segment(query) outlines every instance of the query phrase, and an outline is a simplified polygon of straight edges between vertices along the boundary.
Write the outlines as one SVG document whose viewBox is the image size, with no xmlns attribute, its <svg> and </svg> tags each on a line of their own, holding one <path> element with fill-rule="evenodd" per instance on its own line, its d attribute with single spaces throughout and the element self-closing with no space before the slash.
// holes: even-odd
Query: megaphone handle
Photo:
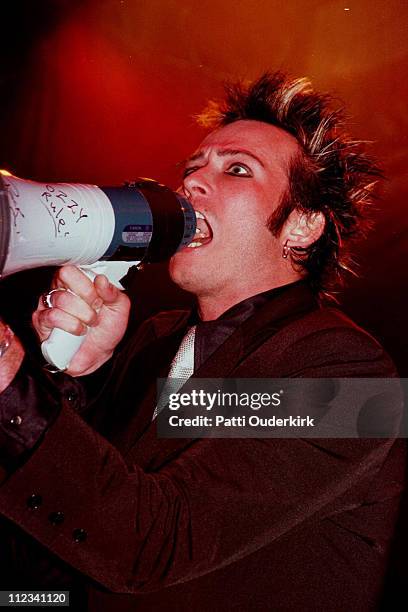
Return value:
<svg viewBox="0 0 408 612">
<path fill-rule="evenodd" d="M 47 361 L 51 366 L 55 367 L 57 371 L 67 369 L 72 359 L 86 338 L 86 334 L 79 336 L 75 335 L 55 327 L 48 338 L 41 345 L 42 354 Z M 123 288 L 119 281 L 127 272 L 130 267 L 134 265 L 138 265 L 140 261 L 136 262 L 97 262 L 91 266 L 78 266 L 92 281 L 98 273 L 102 273 L 106 275 L 111 283 L 123 290 Z"/>
<path fill-rule="evenodd" d="M 68 368 L 70 362 L 79 349 L 86 337 L 86 334 L 79 336 L 77 336 L 58 328 L 54 328 L 47 340 L 41 344 L 41 350 L 44 357 L 49 364 L 55 367 L 58 372 Z"/>
</svg>

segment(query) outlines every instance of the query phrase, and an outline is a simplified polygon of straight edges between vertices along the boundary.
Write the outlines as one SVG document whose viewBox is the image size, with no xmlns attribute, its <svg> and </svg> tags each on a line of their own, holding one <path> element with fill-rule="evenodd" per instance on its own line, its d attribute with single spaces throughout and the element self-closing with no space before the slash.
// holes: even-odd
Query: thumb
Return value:
<svg viewBox="0 0 408 612">
<path fill-rule="evenodd" d="M 95 288 L 99 296 L 103 301 L 105 305 L 113 304 L 120 299 L 121 295 L 121 291 L 119 289 L 109 282 L 108 278 L 104 275 L 98 275 L 95 277 L 94 284 Z"/>
</svg>

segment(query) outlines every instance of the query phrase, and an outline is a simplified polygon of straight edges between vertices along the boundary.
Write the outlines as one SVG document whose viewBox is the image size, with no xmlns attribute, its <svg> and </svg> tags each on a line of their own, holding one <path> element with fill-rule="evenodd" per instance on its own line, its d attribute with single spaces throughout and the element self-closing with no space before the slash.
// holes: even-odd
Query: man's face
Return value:
<svg viewBox="0 0 408 612">
<path fill-rule="evenodd" d="M 238 301 L 277 285 L 275 263 L 281 260 L 282 244 L 267 228 L 267 220 L 275 209 L 288 185 L 287 170 L 289 161 L 298 152 L 299 147 L 295 138 L 279 128 L 259 121 L 241 120 L 221 128 L 209 134 L 186 165 L 183 189 L 195 209 L 203 213 L 211 228 L 213 237 L 209 243 L 199 247 L 187 247 L 173 256 L 170 262 L 170 275 L 178 285 L 204 299 L 216 299 L 234 302 L 234 295 Z"/>
</svg>

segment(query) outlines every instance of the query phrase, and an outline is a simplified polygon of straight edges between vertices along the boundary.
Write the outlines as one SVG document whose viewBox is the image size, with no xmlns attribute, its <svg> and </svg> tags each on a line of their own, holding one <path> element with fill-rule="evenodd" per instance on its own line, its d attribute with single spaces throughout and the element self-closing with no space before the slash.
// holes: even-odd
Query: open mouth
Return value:
<svg viewBox="0 0 408 612">
<path fill-rule="evenodd" d="M 192 241 L 187 248 L 198 248 L 207 244 L 211 241 L 213 236 L 211 228 L 206 218 L 202 212 L 195 210 L 197 224 L 196 228 L 196 232 L 194 237 Z"/>
</svg>

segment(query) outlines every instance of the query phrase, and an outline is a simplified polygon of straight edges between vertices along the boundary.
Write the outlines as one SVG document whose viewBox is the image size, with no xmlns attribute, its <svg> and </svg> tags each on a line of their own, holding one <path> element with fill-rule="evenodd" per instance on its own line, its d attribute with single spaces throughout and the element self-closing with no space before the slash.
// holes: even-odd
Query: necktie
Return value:
<svg viewBox="0 0 408 612">
<path fill-rule="evenodd" d="M 166 404 L 165 398 L 171 393 L 176 393 L 190 377 L 194 371 L 194 345 L 196 326 L 189 328 L 181 343 L 177 352 L 171 363 L 168 375 L 168 380 L 166 383 L 153 414 L 152 421 Z"/>
</svg>

